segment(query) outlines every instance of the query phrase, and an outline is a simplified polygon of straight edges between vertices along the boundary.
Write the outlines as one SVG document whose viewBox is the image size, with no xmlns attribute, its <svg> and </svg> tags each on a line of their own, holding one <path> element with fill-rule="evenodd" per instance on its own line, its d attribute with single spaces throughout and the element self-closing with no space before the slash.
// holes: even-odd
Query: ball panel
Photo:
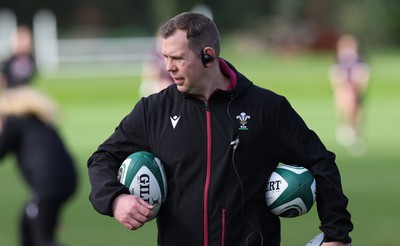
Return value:
<svg viewBox="0 0 400 246">
<path fill-rule="evenodd" d="M 315 201 L 316 197 L 316 182 L 314 178 L 315 177 L 311 177 L 304 186 L 304 190 L 307 191 L 304 193 L 305 199 L 304 197 L 304 201 L 309 209 L 308 210 L 307 212 L 311 209 Z M 311 184 L 308 183 L 312 182 L 311 183 Z"/>
<path fill-rule="evenodd" d="M 119 181 L 120 179 L 120 183 L 125 184 L 126 180 L 127 172 L 126 170 L 128 169 L 130 164 L 132 160 L 129 158 L 127 158 L 122 164 L 119 169 L 118 176 Z M 126 185 L 129 187 L 130 183 Z M 133 178 L 129 178 L 127 179 L 131 179 Z"/>
<path fill-rule="evenodd" d="M 267 181 L 266 196 L 267 205 L 269 206 L 276 207 L 272 204 L 277 200 L 279 200 L 280 197 L 283 192 L 287 189 L 288 185 L 288 184 L 283 177 L 276 172 L 273 172 L 268 182 Z M 281 204 L 281 201 L 277 202 Z"/>
<path fill-rule="evenodd" d="M 161 206 L 163 200 L 161 188 L 156 178 L 147 166 L 142 166 L 135 175 L 129 187 L 130 194 L 136 195 L 145 201 L 149 204 L 154 206 L 153 212 L 156 216 Z"/>
<path fill-rule="evenodd" d="M 279 165 L 281 166 L 278 166 L 277 170 L 275 171 L 280 172 L 284 170 L 288 170 L 291 173 L 299 174 L 299 175 L 303 173 L 308 173 L 308 170 L 306 168 L 299 166 L 283 165 Z"/>
<path fill-rule="evenodd" d="M 296 217 L 308 212 L 307 206 L 306 205 L 303 200 L 299 198 L 295 198 L 295 199 L 286 201 L 283 205 L 278 206 L 272 209 L 271 212 L 275 214 L 278 214 L 283 217 Z"/>
<path fill-rule="evenodd" d="M 163 201 L 166 198 L 167 194 L 167 187 L 165 171 L 163 166 L 160 160 L 156 156 L 154 159 L 158 167 L 158 170 L 157 175 L 159 175 L 159 177 L 157 177 L 157 180 L 162 180 L 162 182 L 159 182 L 159 183 L 161 187 L 160 189 L 163 191 Z"/>
</svg>

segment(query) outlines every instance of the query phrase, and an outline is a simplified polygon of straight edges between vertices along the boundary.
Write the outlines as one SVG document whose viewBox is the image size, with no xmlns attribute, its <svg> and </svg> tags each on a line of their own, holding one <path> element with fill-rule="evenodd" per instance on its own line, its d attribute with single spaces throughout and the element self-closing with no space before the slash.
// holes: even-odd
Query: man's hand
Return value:
<svg viewBox="0 0 400 246">
<path fill-rule="evenodd" d="M 152 216 L 153 214 L 152 209 L 154 208 L 143 200 L 136 196 L 127 194 L 121 194 L 114 200 L 113 205 L 113 214 L 116 220 L 117 220 L 126 228 L 130 230 L 135 230 L 143 226 L 145 222 L 147 222 Z"/>
</svg>

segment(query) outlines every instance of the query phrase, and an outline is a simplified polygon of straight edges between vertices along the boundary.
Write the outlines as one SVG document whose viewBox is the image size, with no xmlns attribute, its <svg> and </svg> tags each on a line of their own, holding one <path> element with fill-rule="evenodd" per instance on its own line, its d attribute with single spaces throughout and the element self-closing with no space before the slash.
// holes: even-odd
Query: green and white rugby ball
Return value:
<svg viewBox="0 0 400 246">
<path fill-rule="evenodd" d="M 118 176 L 119 181 L 129 189 L 130 194 L 138 196 L 154 207 L 153 211 L 154 215 L 151 219 L 155 218 L 165 202 L 167 195 L 167 185 L 165 172 L 161 161 L 151 153 L 144 151 L 139 151 L 130 155 L 124 160 L 119 169 Z"/>
<path fill-rule="evenodd" d="M 300 216 L 308 212 L 312 207 L 315 201 L 316 195 L 316 183 L 312 174 L 304 167 L 288 165 L 279 165 L 274 171 L 267 182 L 265 194 L 267 205 L 273 214 L 282 217 L 288 217 L 288 218 Z"/>
</svg>

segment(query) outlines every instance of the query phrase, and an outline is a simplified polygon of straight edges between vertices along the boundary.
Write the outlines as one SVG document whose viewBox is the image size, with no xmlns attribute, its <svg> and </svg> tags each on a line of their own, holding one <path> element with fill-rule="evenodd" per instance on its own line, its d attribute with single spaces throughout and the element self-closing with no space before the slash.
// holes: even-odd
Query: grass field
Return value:
<svg viewBox="0 0 400 246">
<path fill-rule="evenodd" d="M 400 98 L 400 51 L 372 52 L 368 56 L 371 62 L 372 74 L 371 86 L 366 103 L 366 132 L 368 151 L 364 156 L 356 158 L 348 154 L 346 150 L 335 142 L 334 136 L 336 121 L 329 84 L 327 80 L 327 72 L 331 59 L 329 54 L 285 56 L 277 56 L 262 52 L 247 54 L 223 51 L 222 55 L 257 84 L 285 95 L 311 128 L 315 130 L 329 149 L 337 153 L 337 162 L 342 174 L 344 190 L 350 200 L 349 209 L 352 213 L 355 229 L 351 234 L 355 245 L 400 245 L 400 238 L 397 221 L 400 217 L 399 205 L 400 169 L 399 161 L 400 139 L 400 112 L 399 108 Z M 156 245 L 156 228 L 154 222 L 150 222 L 138 231 L 127 231 L 112 218 L 100 215 L 94 211 L 88 200 L 89 186 L 87 175 L 86 160 L 102 141 L 110 135 L 122 117 L 130 111 L 138 99 L 139 77 L 130 78 L 103 78 L 67 80 L 63 79 L 38 79 L 37 86 L 57 101 L 62 113 L 62 123 L 60 129 L 70 149 L 75 157 L 80 176 L 79 190 L 64 211 L 59 236 L 61 242 L 71 246 L 109 246 Z M 10 246 L 17 245 L 17 221 L 21 207 L 27 198 L 28 193 L 12 158 L 1 161 L 0 176 L 1 209 L 0 214 L 0 245 Z M 319 233 L 318 226 L 319 221 L 314 207 L 310 213 L 299 218 L 282 219 L 282 246 L 305 245 L 308 240 Z"/>
</svg>

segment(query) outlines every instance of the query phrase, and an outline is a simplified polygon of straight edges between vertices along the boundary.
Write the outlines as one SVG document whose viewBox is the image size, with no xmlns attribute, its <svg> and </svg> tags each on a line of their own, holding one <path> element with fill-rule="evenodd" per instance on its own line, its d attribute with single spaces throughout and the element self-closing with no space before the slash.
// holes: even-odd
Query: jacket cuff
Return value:
<svg viewBox="0 0 400 246">
<path fill-rule="evenodd" d="M 341 242 L 351 244 L 352 240 L 349 236 L 347 236 L 343 238 L 339 239 L 330 237 L 325 235 L 324 238 L 323 242 Z"/>
</svg>

